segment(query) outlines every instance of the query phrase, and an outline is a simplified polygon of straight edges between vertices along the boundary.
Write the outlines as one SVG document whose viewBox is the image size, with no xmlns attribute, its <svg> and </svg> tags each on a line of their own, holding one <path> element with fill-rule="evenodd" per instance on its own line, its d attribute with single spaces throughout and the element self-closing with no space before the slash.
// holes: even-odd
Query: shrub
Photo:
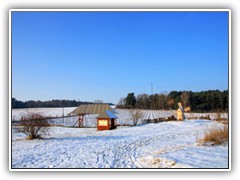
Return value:
<svg viewBox="0 0 240 180">
<path fill-rule="evenodd" d="M 202 139 L 198 139 L 198 142 L 204 145 L 209 144 L 214 145 L 218 145 L 222 144 L 227 141 L 228 141 L 228 126 L 224 125 L 225 126 L 221 128 L 219 127 L 213 127 L 208 129 L 205 133 L 203 138 Z"/>
<path fill-rule="evenodd" d="M 22 117 L 20 121 L 20 124 L 19 131 L 27 135 L 29 140 L 39 138 L 41 138 L 42 135 L 46 134 L 50 125 L 48 121 L 47 117 L 44 116 L 40 113 L 28 113 L 28 114 Z"/>
<path fill-rule="evenodd" d="M 216 113 L 216 120 L 220 120 L 221 118 L 221 113 L 217 112 L 219 113 Z"/>
<path fill-rule="evenodd" d="M 199 119 L 211 120 L 210 115 L 205 115 L 207 116 L 200 116 Z"/>
<path fill-rule="evenodd" d="M 134 110 L 133 109 L 129 110 L 129 111 L 132 117 L 133 125 L 136 126 L 137 125 L 139 120 L 143 117 L 143 112 L 140 110 Z"/>
</svg>

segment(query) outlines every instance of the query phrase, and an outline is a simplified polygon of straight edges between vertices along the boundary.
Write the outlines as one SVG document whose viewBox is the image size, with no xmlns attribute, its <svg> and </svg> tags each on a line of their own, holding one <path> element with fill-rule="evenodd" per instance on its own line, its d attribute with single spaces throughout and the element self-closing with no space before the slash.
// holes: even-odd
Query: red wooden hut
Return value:
<svg viewBox="0 0 240 180">
<path fill-rule="evenodd" d="M 97 130 L 106 130 L 115 129 L 116 127 L 116 122 L 117 116 L 113 114 L 110 110 L 106 110 L 102 112 L 97 118 Z"/>
</svg>

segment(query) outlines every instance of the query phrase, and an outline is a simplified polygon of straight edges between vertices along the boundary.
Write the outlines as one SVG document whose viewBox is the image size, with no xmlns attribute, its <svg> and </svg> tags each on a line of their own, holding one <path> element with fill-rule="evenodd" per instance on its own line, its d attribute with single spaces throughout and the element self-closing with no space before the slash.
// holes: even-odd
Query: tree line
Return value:
<svg viewBox="0 0 240 180">
<path fill-rule="evenodd" d="M 190 106 L 193 112 L 228 112 L 228 90 L 221 91 L 217 90 L 209 90 L 207 91 L 196 92 L 188 91 L 172 91 L 168 94 L 164 94 L 164 93 L 148 95 L 149 94 L 140 94 L 136 96 L 134 93 L 128 93 L 127 97 L 121 98 L 117 106 L 119 108 L 130 108 L 147 109 L 151 109 L 155 110 L 159 109 L 164 110 L 174 109 L 178 109 L 178 102 L 182 103 L 183 107 L 187 107 Z"/>
<path fill-rule="evenodd" d="M 32 100 L 26 101 L 20 101 L 15 98 L 12 98 L 12 107 L 13 109 L 20 108 L 32 108 L 49 107 L 76 107 L 82 104 L 94 104 L 94 102 L 87 102 L 72 100 L 58 100 L 40 101 L 41 100 L 36 101 Z"/>
</svg>

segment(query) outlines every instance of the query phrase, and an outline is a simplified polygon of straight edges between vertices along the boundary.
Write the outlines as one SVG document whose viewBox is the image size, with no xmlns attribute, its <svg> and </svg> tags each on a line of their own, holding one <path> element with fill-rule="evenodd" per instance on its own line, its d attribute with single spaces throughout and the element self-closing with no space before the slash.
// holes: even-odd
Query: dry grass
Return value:
<svg viewBox="0 0 240 180">
<path fill-rule="evenodd" d="M 225 120 L 216 121 L 222 124 L 227 125 L 229 124 L 228 119 L 223 119 Z"/>
<path fill-rule="evenodd" d="M 225 125 L 225 126 L 221 128 L 219 127 L 213 127 L 208 129 L 204 135 L 205 136 L 201 139 L 198 139 L 198 141 L 200 144 L 207 145 L 205 144 L 218 145 L 222 144 L 227 141 L 228 141 L 228 126 Z"/>
</svg>

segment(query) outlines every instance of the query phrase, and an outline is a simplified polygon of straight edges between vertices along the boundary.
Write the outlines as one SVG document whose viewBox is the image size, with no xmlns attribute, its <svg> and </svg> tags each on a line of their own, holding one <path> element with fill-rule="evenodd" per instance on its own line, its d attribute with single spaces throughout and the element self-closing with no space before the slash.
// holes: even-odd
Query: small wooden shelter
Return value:
<svg viewBox="0 0 240 180">
<path fill-rule="evenodd" d="M 103 111 L 97 118 L 97 130 L 106 130 L 115 129 L 116 127 L 116 122 L 117 116 L 112 113 L 111 111 L 107 110 Z"/>
<path fill-rule="evenodd" d="M 105 111 L 107 110 L 111 112 L 113 114 L 117 114 L 117 112 L 108 105 L 110 104 L 83 104 L 81 105 L 71 112 L 70 111 L 69 115 L 79 115 L 78 121 L 74 124 L 74 125 L 78 122 L 78 126 L 81 127 L 83 127 L 84 116 L 87 114 L 100 114 Z"/>
</svg>

